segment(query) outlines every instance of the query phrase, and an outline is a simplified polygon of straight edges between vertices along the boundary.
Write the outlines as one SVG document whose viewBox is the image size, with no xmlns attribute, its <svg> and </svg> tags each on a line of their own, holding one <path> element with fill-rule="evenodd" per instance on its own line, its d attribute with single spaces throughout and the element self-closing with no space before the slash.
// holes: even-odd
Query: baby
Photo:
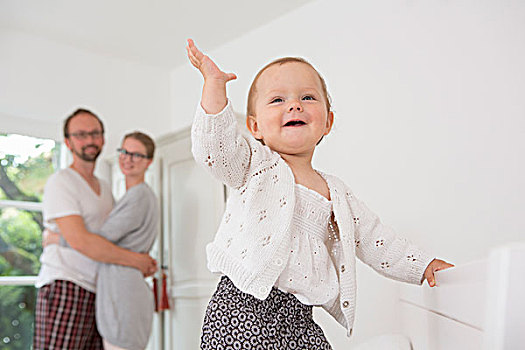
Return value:
<svg viewBox="0 0 525 350">
<path fill-rule="evenodd" d="M 425 278 L 430 286 L 435 286 L 434 272 L 453 266 L 428 255 L 404 239 L 396 237 L 352 192 L 340 179 L 313 169 L 311 162 L 315 148 L 324 136 L 329 134 L 334 118 L 325 81 L 311 64 L 300 58 L 287 57 L 271 62 L 256 75 L 249 92 L 246 124 L 254 138 L 244 137 L 237 131 L 234 113 L 226 92 L 226 83 L 236 78 L 235 74 L 222 72 L 213 61 L 196 48 L 192 40 L 188 40 L 188 57 L 204 78 L 202 97 L 192 128 L 192 144 L 195 160 L 231 188 L 225 212 L 214 241 L 207 246 L 208 266 L 211 271 L 223 275 L 208 305 L 202 330 L 201 349 L 332 349 L 321 329 L 312 319 L 312 306 L 321 306 L 351 333 L 354 320 L 356 293 L 356 257 L 387 277 L 420 285 Z"/>
</svg>

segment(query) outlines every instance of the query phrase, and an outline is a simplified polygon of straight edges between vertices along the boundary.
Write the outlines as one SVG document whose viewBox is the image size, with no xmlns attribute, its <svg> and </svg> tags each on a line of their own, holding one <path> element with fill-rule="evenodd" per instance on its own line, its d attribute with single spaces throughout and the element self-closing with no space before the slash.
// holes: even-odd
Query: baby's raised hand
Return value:
<svg viewBox="0 0 525 350">
<path fill-rule="evenodd" d="M 188 57 L 192 65 L 198 69 L 204 78 L 204 84 L 201 101 L 201 105 L 206 112 L 210 114 L 218 114 L 227 104 L 226 83 L 232 80 L 236 79 L 236 75 L 232 73 L 226 73 L 219 69 L 217 65 L 206 55 L 199 51 L 192 40 L 188 38 L 188 44 L 186 47 Z"/>
<path fill-rule="evenodd" d="M 423 279 L 425 280 L 426 279 L 430 287 L 432 287 L 436 286 L 435 278 L 434 273 L 437 271 L 446 269 L 452 267 L 454 267 L 454 265 L 438 259 L 434 259 L 427 267 L 424 273 Z"/>
<path fill-rule="evenodd" d="M 193 66 L 199 69 L 205 80 L 210 79 L 214 79 L 222 81 L 225 83 L 231 80 L 236 79 L 236 75 L 232 73 L 226 73 L 220 70 L 218 67 L 209 56 L 205 55 L 196 47 L 194 42 L 192 39 L 188 39 L 188 44 L 186 48 L 188 55 L 188 57 Z"/>
</svg>

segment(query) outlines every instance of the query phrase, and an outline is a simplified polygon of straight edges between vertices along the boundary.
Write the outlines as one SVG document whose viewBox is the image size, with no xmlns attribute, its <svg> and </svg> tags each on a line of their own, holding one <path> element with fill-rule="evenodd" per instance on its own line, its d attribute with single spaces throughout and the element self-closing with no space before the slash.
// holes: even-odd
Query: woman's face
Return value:
<svg viewBox="0 0 525 350">
<path fill-rule="evenodd" d="M 121 148 L 127 152 L 119 154 L 119 165 L 122 172 L 126 177 L 129 176 L 135 177 L 144 175 L 152 160 L 147 158 L 147 154 L 146 147 L 139 141 L 131 137 L 127 137 L 123 142 Z"/>
</svg>

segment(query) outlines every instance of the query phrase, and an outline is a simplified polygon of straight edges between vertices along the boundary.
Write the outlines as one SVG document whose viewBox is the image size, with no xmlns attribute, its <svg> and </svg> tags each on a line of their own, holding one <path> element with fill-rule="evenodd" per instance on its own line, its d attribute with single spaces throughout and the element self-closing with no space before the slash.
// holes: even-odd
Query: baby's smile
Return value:
<svg viewBox="0 0 525 350">
<path fill-rule="evenodd" d="M 306 125 L 307 124 L 303 121 L 299 119 L 294 119 L 289 121 L 284 124 L 284 127 L 298 127 Z"/>
</svg>

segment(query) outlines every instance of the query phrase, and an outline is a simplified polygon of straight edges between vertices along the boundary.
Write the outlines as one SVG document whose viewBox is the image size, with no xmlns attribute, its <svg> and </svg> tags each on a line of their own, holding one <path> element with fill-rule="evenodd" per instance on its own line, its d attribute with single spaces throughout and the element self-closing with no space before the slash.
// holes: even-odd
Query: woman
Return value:
<svg viewBox="0 0 525 350">
<path fill-rule="evenodd" d="M 143 253 L 149 252 L 158 233 L 158 227 L 160 219 L 158 201 L 152 190 L 144 181 L 146 171 L 152 162 L 155 146 L 153 140 L 145 134 L 140 132 L 133 132 L 125 136 L 119 149 L 119 166 L 125 177 L 126 187 L 126 193 L 115 206 L 98 234 L 125 249 Z M 145 348 L 149 340 L 154 309 L 153 295 L 142 274 L 138 269 L 120 265 L 101 263 L 98 270 L 96 297 L 96 315 L 97 327 L 104 341 L 104 348 L 108 350 L 116 349 L 141 350 Z M 55 233 L 47 233 L 44 244 L 58 243 L 59 235 Z"/>
</svg>

